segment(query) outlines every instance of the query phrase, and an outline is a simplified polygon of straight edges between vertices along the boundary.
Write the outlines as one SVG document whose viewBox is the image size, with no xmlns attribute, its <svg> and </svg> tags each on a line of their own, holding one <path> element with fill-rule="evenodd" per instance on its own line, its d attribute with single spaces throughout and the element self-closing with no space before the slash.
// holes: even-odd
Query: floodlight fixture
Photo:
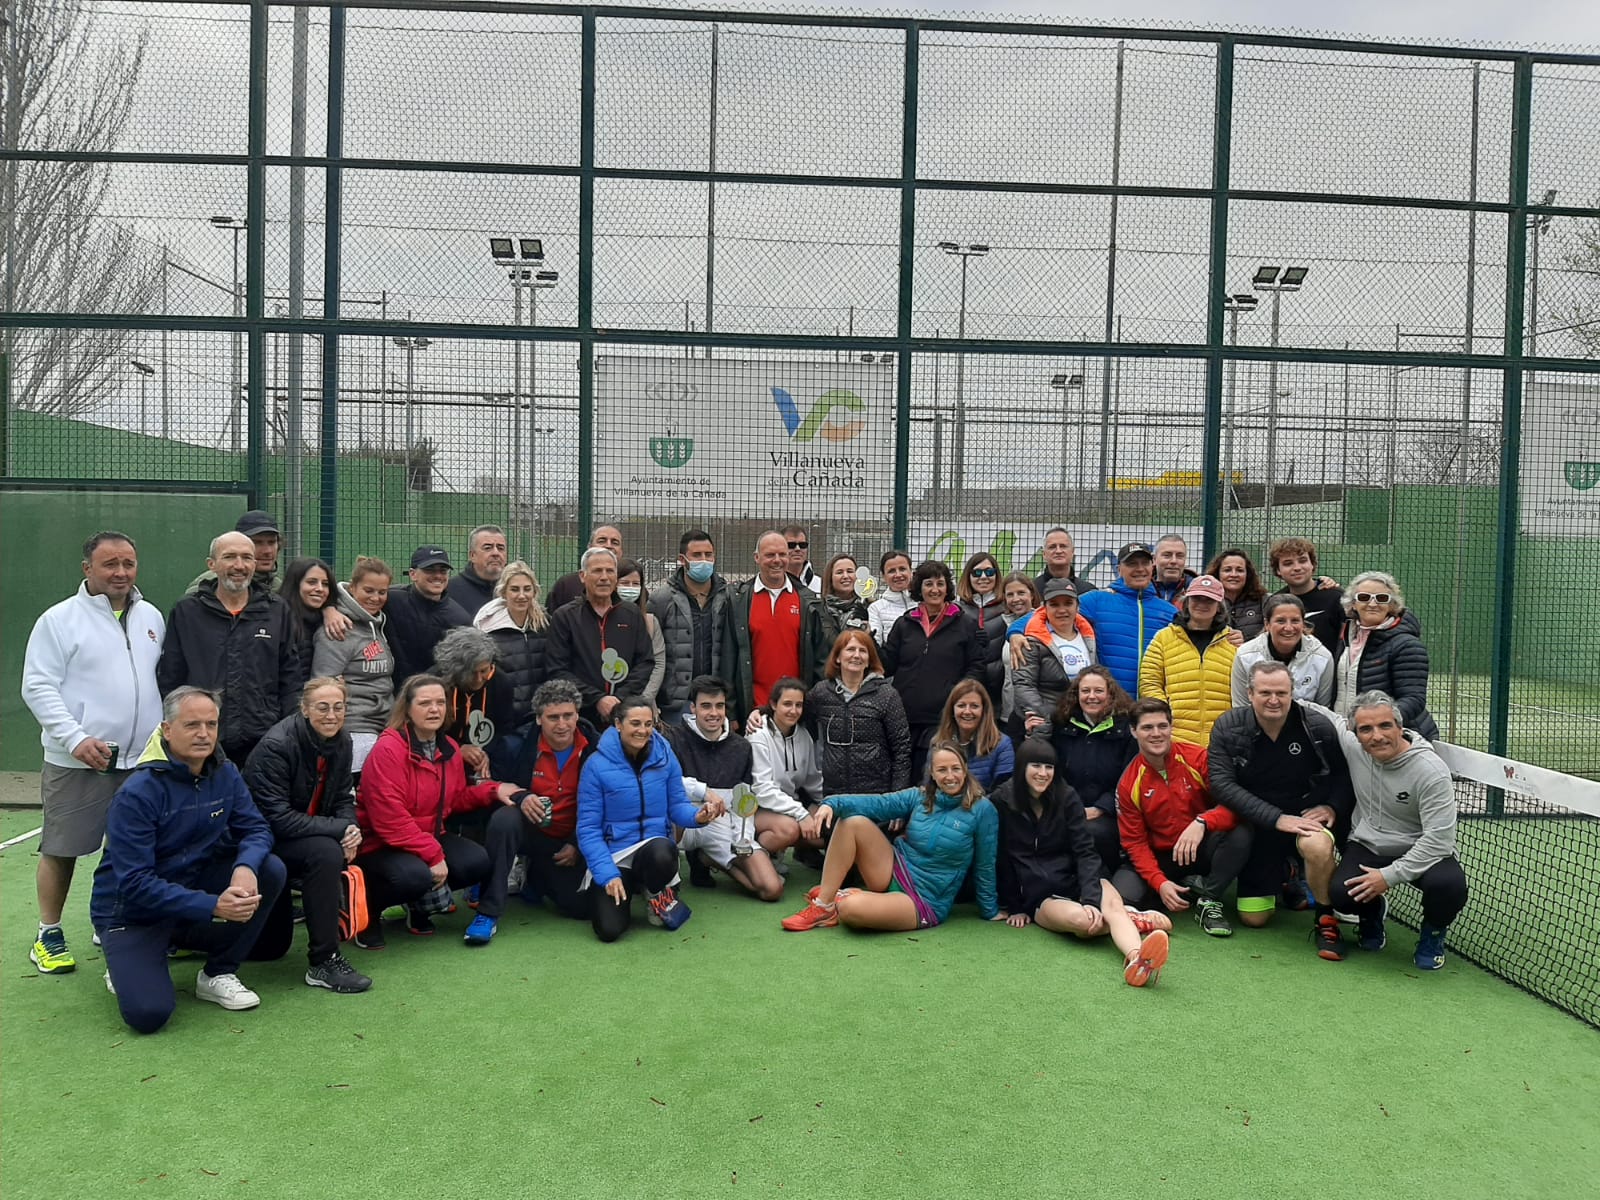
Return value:
<svg viewBox="0 0 1600 1200">
<path fill-rule="evenodd" d="M 542 261 L 545 257 L 541 238 L 518 238 L 518 246 L 521 259 L 528 261 Z"/>
<path fill-rule="evenodd" d="M 491 257 L 496 261 L 512 260 L 516 257 L 513 239 L 508 237 L 490 237 L 489 242 Z"/>
<path fill-rule="evenodd" d="M 1259 306 L 1259 298 L 1251 293 L 1237 293 L 1225 298 L 1223 303 L 1224 311 L 1251 311 Z"/>
<path fill-rule="evenodd" d="M 537 286 L 553 286 L 559 279 L 559 272 L 555 270 L 542 270 L 535 273 L 533 277 Z"/>
<path fill-rule="evenodd" d="M 1252 279 L 1252 286 L 1272 286 L 1277 280 L 1280 270 L 1278 266 L 1265 265 L 1258 267 Z"/>
<path fill-rule="evenodd" d="M 140 360 L 134 359 L 130 359 L 129 364 L 134 370 L 144 376 L 152 376 L 156 374 L 156 369 L 150 364 Z"/>
<path fill-rule="evenodd" d="M 945 241 L 937 243 L 937 248 L 948 253 L 954 253 L 960 250 L 960 246 L 954 242 Z"/>
<path fill-rule="evenodd" d="M 1285 268 L 1279 284 L 1283 288 L 1290 289 L 1302 286 L 1308 273 L 1308 268 L 1301 266 L 1292 266 Z"/>
</svg>

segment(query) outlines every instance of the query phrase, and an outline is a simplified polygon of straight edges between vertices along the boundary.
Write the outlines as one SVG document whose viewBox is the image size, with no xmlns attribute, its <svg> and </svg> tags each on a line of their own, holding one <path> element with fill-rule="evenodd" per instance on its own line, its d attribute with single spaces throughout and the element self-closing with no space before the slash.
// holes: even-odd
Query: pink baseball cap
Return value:
<svg viewBox="0 0 1600 1200">
<path fill-rule="evenodd" d="M 1208 575 L 1201 575 L 1193 579 L 1184 593 L 1185 598 L 1201 597 L 1212 599 L 1222 604 L 1226 599 L 1224 587 L 1216 577 Z"/>
</svg>

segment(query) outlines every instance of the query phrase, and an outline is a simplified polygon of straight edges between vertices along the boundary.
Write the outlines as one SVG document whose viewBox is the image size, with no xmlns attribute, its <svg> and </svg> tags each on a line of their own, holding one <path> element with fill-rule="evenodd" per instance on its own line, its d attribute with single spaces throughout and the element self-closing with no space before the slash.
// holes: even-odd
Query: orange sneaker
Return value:
<svg viewBox="0 0 1600 1200">
<path fill-rule="evenodd" d="M 820 905 L 814 900 L 808 900 L 806 907 L 795 914 L 780 921 L 782 928 L 787 931 L 801 932 L 819 928 L 832 927 L 838 924 L 837 905 Z"/>
<path fill-rule="evenodd" d="M 1170 918 L 1164 913 L 1153 910 L 1143 910 L 1129 907 L 1125 910 L 1141 936 L 1149 934 L 1157 930 L 1170 933 L 1173 927 Z"/>
<path fill-rule="evenodd" d="M 1156 930 L 1145 936 L 1137 950 L 1129 954 L 1124 971 L 1125 982 L 1134 987 L 1145 987 L 1156 983 L 1169 955 L 1169 940 L 1166 931 Z"/>
</svg>

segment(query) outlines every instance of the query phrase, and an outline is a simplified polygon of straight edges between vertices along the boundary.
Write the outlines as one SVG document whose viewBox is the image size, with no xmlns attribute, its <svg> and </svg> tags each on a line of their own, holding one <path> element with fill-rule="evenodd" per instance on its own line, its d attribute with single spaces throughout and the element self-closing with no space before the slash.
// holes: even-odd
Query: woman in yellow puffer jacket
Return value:
<svg viewBox="0 0 1600 1200">
<path fill-rule="evenodd" d="M 1212 724 L 1231 706 L 1231 674 L 1237 645 L 1230 637 L 1229 616 L 1222 583 L 1211 575 L 1195 577 L 1184 593 L 1177 619 L 1153 638 L 1139 667 L 1139 697 L 1163 699 L 1173 708 L 1173 739 L 1208 746 Z"/>
</svg>

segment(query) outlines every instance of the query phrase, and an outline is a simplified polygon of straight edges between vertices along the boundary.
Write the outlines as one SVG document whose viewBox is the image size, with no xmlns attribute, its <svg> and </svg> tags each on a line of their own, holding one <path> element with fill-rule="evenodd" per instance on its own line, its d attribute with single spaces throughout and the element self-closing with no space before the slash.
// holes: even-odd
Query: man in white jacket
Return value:
<svg viewBox="0 0 1600 1200">
<path fill-rule="evenodd" d="M 1349 766 L 1355 801 L 1352 829 L 1329 889 L 1336 909 L 1358 913 L 1360 946 L 1367 951 L 1379 951 L 1385 946 L 1386 893 L 1404 882 L 1418 888 L 1422 897 L 1422 920 L 1413 962 L 1423 971 L 1443 967 L 1446 930 L 1467 903 L 1468 883 L 1456 853 L 1457 806 L 1451 773 L 1426 739 L 1405 728 L 1397 703 L 1385 692 L 1373 690 L 1357 696 L 1348 722 L 1325 709 L 1321 710 L 1340 730 L 1340 743 Z"/>
<path fill-rule="evenodd" d="M 84 580 L 74 595 L 49 608 L 37 619 L 26 646 L 21 696 L 42 728 L 43 764 L 41 774 L 43 822 L 36 879 L 40 930 L 29 956 L 41 974 L 71 972 L 76 965 L 59 924 L 78 858 L 100 850 L 111 800 L 163 717 L 155 677 L 165 629 L 163 615 L 136 590 L 137 550 L 130 536 L 103 530 L 85 541 L 82 565 Z"/>
</svg>

